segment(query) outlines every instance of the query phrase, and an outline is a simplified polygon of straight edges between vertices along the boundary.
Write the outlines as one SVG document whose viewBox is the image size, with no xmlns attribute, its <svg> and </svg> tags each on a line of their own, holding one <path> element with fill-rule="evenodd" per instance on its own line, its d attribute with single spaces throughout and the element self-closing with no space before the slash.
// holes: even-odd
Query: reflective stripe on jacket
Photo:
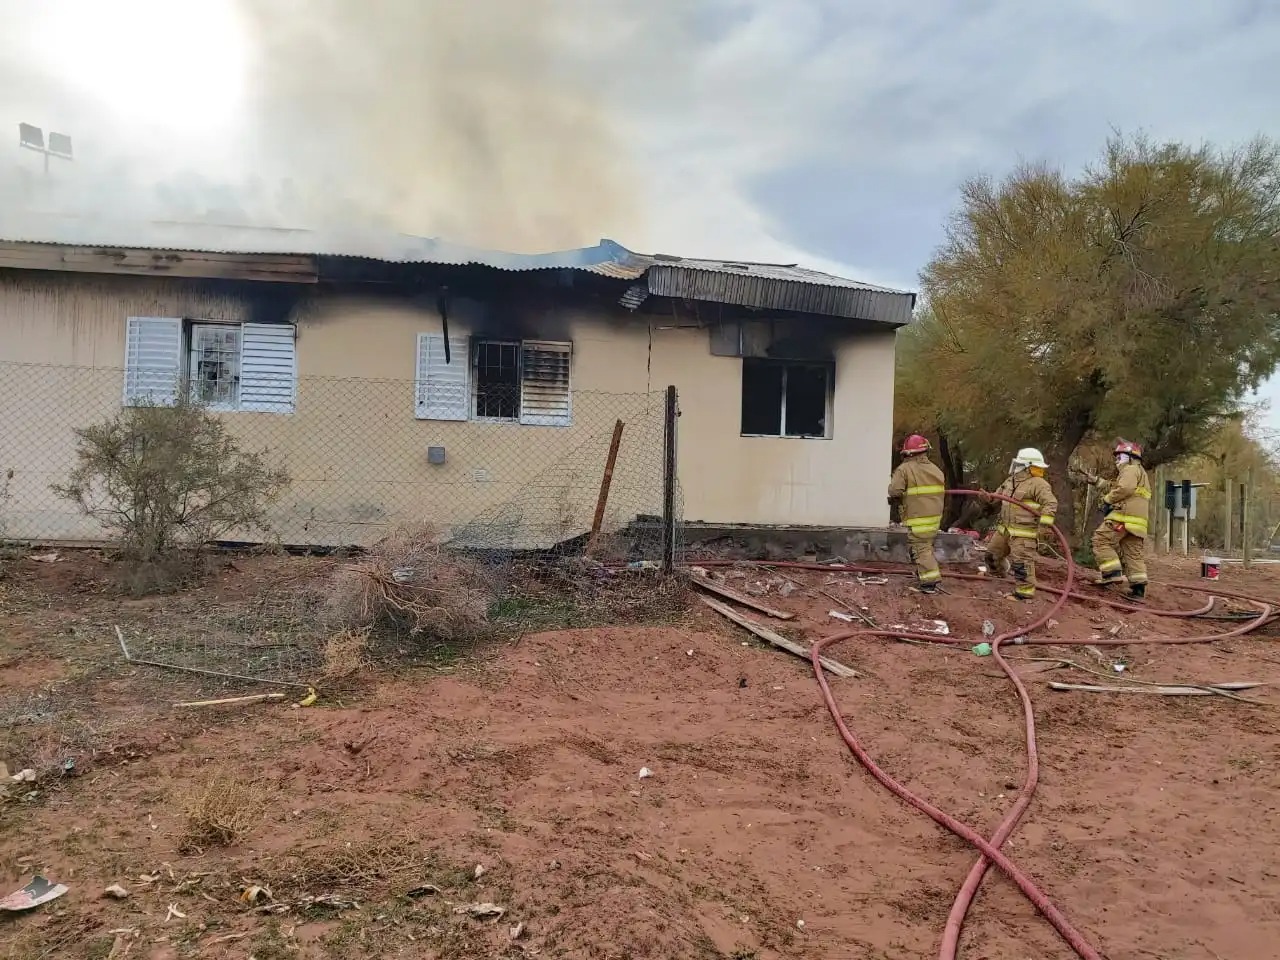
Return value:
<svg viewBox="0 0 1280 960">
<path fill-rule="evenodd" d="M 1102 501 L 1115 507 L 1106 517 L 1104 522 L 1115 525 L 1122 525 L 1127 533 L 1144 539 L 1148 532 L 1150 502 L 1152 494 L 1148 475 L 1141 463 L 1131 462 L 1121 467 L 1116 480 L 1109 483 L 1100 484 L 1105 491 Z"/>
<path fill-rule="evenodd" d="M 936 534 L 940 528 L 944 505 L 945 479 L 942 471 L 925 456 L 917 455 L 905 458 L 894 471 L 888 489 L 889 498 L 902 499 L 901 515 L 904 524 L 911 532 L 921 535 Z"/>
<path fill-rule="evenodd" d="M 1006 479 L 996 492 L 1019 501 L 1020 506 L 1000 500 L 1001 508 L 997 529 L 1008 536 L 1033 539 L 1038 537 L 1039 527 L 1053 525 L 1058 502 L 1051 486 L 1045 478 L 1033 476 L 1029 471 L 1024 470 Z"/>
</svg>

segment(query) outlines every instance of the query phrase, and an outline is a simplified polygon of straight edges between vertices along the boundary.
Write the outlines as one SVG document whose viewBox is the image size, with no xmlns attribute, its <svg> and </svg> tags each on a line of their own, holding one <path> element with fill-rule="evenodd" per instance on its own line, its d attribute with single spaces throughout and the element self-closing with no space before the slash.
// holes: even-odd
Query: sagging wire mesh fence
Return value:
<svg viewBox="0 0 1280 960">
<path fill-rule="evenodd" d="M 423 420 L 415 416 L 414 382 L 301 378 L 291 414 L 213 410 L 240 448 L 260 453 L 285 472 L 288 483 L 267 510 L 265 529 L 231 536 L 281 547 L 323 548 L 321 558 L 278 555 L 250 589 L 229 597 L 179 591 L 119 624 L 120 651 L 134 664 L 172 668 L 206 682 L 250 680 L 305 687 L 332 681 L 386 638 L 397 651 L 466 641 L 543 624 L 637 618 L 681 602 L 653 569 L 672 564 L 680 555 L 680 495 L 673 457 L 673 394 L 574 393 L 567 425 L 529 424 L 493 416 L 462 421 Z M 34 542 L 101 541 L 108 531 L 56 490 L 74 467 L 85 428 L 130 414 L 121 402 L 123 372 L 116 370 L 0 364 L 0 540 Z"/>
<path fill-rule="evenodd" d="M 252 412 L 226 405 L 211 406 L 242 449 L 263 452 L 288 475 L 288 487 L 271 506 L 267 531 L 238 531 L 246 539 L 310 546 L 369 546 L 403 523 L 428 524 L 447 532 L 488 516 L 483 542 L 518 549 L 544 549 L 589 527 L 616 422 L 624 424 L 603 526 L 613 530 L 642 515 L 661 515 L 664 394 L 626 394 L 574 391 L 571 412 L 555 425 L 525 422 L 504 407 L 477 406 L 462 420 L 423 419 L 415 402 L 417 381 L 301 378 L 288 412 Z M 108 538 L 101 524 L 56 492 L 76 466 L 78 432 L 137 408 L 123 406 L 123 370 L 0 363 L 0 538 L 27 541 L 98 541 Z"/>
</svg>

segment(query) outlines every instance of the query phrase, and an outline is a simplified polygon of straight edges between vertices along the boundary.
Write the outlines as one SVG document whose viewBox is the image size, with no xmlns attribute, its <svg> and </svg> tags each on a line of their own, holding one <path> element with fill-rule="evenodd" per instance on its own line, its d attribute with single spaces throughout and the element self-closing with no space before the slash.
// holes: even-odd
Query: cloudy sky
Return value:
<svg viewBox="0 0 1280 960">
<path fill-rule="evenodd" d="M 0 0 L 0 121 L 12 131 L 19 120 L 65 129 L 76 138 L 77 160 L 61 173 L 60 197 L 33 175 L 35 156 L 0 153 L 0 187 L 20 185 L 50 209 L 99 206 L 102 213 L 195 216 L 307 225 L 367 219 L 402 230 L 515 249 L 588 244 L 605 235 L 643 251 L 803 262 L 874 282 L 912 288 L 956 201 L 958 183 L 977 172 L 1000 174 L 1021 160 L 1048 161 L 1073 170 L 1091 161 L 1113 129 L 1193 142 L 1235 143 L 1261 132 L 1280 136 L 1280 8 L 1257 0 L 1026 3 L 1015 0 L 917 0 L 909 4 L 839 0 L 443 0 L 115 0 Z"/>
</svg>

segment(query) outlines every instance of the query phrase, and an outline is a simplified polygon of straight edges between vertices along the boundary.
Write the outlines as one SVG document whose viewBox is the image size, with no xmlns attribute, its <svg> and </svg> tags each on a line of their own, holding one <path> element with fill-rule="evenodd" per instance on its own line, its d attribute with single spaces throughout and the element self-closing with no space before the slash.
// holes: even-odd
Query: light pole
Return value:
<svg viewBox="0 0 1280 960">
<path fill-rule="evenodd" d="M 69 135 L 53 132 L 49 133 L 47 146 L 43 129 L 26 123 L 19 123 L 19 148 L 29 149 L 42 154 L 44 158 L 44 175 L 48 176 L 50 169 L 50 156 L 69 161 L 73 160 L 72 141 Z"/>
</svg>

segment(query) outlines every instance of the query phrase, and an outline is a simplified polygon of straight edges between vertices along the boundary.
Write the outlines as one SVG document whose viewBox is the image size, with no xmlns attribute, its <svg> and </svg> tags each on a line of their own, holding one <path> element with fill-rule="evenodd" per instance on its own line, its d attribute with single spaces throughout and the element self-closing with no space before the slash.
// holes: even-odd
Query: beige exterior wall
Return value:
<svg viewBox="0 0 1280 960">
<path fill-rule="evenodd" d="M 660 510 L 661 389 L 673 382 L 680 390 L 680 474 L 685 519 L 723 523 L 884 525 L 892 416 L 894 335 L 890 332 L 850 336 L 837 343 L 831 440 L 740 437 L 741 359 L 711 356 L 707 330 L 651 328 L 642 316 L 565 311 L 524 320 L 524 336 L 572 340 L 573 427 L 417 420 L 413 414 L 416 334 L 440 331 L 436 312 L 403 302 L 337 297 L 317 301 L 302 313 L 297 340 L 298 398 L 294 414 L 237 413 L 224 415 L 249 446 L 268 449 L 285 463 L 295 482 L 277 510 L 277 531 L 285 542 L 369 542 L 392 523 L 418 519 L 449 526 L 479 515 L 549 536 L 574 535 L 589 521 L 614 420 L 626 421 L 609 523 Z M 0 484 L 9 469 L 15 473 L 0 490 L 0 536 L 47 539 L 92 539 L 97 531 L 49 492 L 49 484 L 63 479 L 73 460 L 74 428 L 106 418 L 120 410 L 126 317 L 133 315 L 240 321 L 251 319 L 251 304 L 185 281 L 0 271 Z M 445 446 L 446 464 L 428 464 L 427 446 Z M 450 319 L 453 334 L 473 333 L 465 316 Z"/>
</svg>

